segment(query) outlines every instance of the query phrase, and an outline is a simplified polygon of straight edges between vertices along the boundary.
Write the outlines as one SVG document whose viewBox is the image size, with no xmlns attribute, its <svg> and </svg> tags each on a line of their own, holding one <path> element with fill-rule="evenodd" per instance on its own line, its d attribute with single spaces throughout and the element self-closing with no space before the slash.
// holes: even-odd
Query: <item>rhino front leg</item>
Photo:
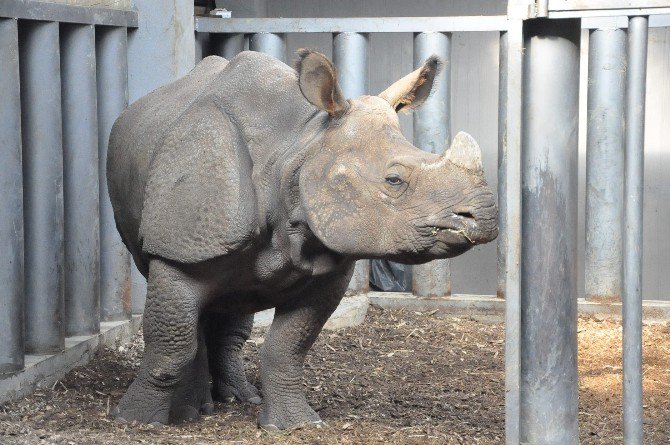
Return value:
<svg viewBox="0 0 670 445">
<path fill-rule="evenodd" d="M 184 371 L 193 361 L 196 355 L 198 331 L 198 300 L 186 277 L 173 267 L 158 259 L 150 261 L 148 281 L 148 291 L 143 324 L 145 344 L 145 350 L 138 375 L 121 400 L 118 407 L 118 419 L 148 423 L 168 423 L 173 392 L 183 375 Z"/>
<path fill-rule="evenodd" d="M 308 293 L 291 304 L 276 308 L 275 316 L 260 352 L 260 371 L 264 406 L 259 417 L 259 425 L 264 429 L 271 431 L 290 429 L 312 423 L 318 425 L 322 424 L 320 417 L 308 404 L 303 389 L 303 366 L 305 357 L 324 325 L 339 303 L 346 287 L 346 283 L 337 283 L 333 286 Z"/>
<path fill-rule="evenodd" d="M 237 400 L 254 404 L 260 404 L 261 400 L 258 390 L 251 384 L 247 380 L 245 372 L 242 348 L 250 336 L 253 325 L 253 314 L 227 314 L 211 313 L 206 316 L 207 345 L 209 357 L 209 364 L 213 382 L 213 395 L 216 400 L 223 402 L 231 402 Z"/>
</svg>

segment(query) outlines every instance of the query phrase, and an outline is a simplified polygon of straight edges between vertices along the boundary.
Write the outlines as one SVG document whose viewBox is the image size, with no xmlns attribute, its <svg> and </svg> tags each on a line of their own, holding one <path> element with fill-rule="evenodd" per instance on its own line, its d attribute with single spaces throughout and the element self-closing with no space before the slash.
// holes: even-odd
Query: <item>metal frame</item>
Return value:
<svg viewBox="0 0 670 445">
<path fill-rule="evenodd" d="M 336 33 L 345 32 L 367 33 L 408 32 L 453 32 L 476 31 L 503 31 L 507 29 L 507 16 L 493 16 L 428 17 L 405 17 L 353 18 L 235 18 L 227 19 L 195 16 L 195 31 L 202 33 Z"/>
<path fill-rule="evenodd" d="M 7 17 L 19 19 L 50 21 L 64 23 L 71 23 L 129 27 L 133 28 L 138 26 L 138 13 L 134 10 L 123 10 L 106 8 L 70 5 L 29 0 L 1 0 L 0 5 L 0 17 Z"/>
</svg>

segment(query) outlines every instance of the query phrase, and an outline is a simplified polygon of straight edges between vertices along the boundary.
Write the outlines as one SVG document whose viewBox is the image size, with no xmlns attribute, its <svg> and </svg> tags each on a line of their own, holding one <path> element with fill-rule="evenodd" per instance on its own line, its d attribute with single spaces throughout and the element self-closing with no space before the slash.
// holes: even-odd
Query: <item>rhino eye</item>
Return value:
<svg viewBox="0 0 670 445">
<path fill-rule="evenodd" d="M 395 186 L 401 185 L 404 182 L 400 176 L 396 175 L 390 175 L 385 178 L 385 179 L 388 184 Z"/>
</svg>

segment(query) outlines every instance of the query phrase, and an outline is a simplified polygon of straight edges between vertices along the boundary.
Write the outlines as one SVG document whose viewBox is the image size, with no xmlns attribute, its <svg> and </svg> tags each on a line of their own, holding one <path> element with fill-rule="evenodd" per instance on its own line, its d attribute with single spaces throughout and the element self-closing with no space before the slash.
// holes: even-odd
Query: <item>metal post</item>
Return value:
<svg viewBox="0 0 670 445">
<path fill-rule="evenodd" d="M 99 162 L 98 155 L 96 69 L 95 46 L 95 30 L 93 25 L 72 26 L 63 25 L 61 40 L 61 58 L 62 88 L 65 232 L 65 331 L 67 336 L 86 335 L 99 332 L 99 215 L 98 174 Z"/>
<path fill-rule="evenodd" d="M 286 46 L 284 34 L 279 34 L 263 32 L 259 33 L 253 34 L 250 40 L 250 50 L 262 52 L 270 55 L 282 61 L 286 61 Z"/>
<path fill-rule="evenodd" d="M 508 30 L 505 34 L 507 45 L 507 52 L 505 56 L 507 71 L 507 80 L 504 86 L 505 92 L 503 115 L 501 119 L 505 121 L 504 145 L 506 156 L 504 188 L 506 197 L 505 206 L 500 213 L 505 213 L 506 227 L 506 253 L 504 286 L 505 306 L 505 444 L 510 445 L 519 445 L 520 407 L 520 380 L 521 362 L 520 355 L 521 333 L 521 300 L 520 277 L 521 251 L 521 136 L 523 76 L 523 20 L 511 10 Z"/>
<path fill-rule="evenodd" d="M 101 317 L 103 321 L 119 320 L 129 318 L 131 311 L 131 282 L 130 255 L 122 241 L 116 227 L 111 204 L 108 193 L 106 175 L 106 163 L 108 142 L 112 125 L 121 112 L 127 107 L 128 101 L 127 81 L 128 77 L 126 28 L 116 27 L 112 28 L 98 28 L 96 45 L 97 65 L 98 117 L 98 134 L 100 185 L 100 271 L 100 295 Z"/>
<path fill-rule="evenodd" d="M 414 143 L 420 149 L 433 153 L 442 153 L 448 148 L 450 140 L 450 63 L 445 63 L 437 78 L 430 96 L 422 106 L 414 111 L 413 119 L 414 131 Z M 425 264 L 414 266 L 412 272 L 412 286 L 414 295 L 421 297 L 442 297 L 451 295 L 451 278 L 449 260 L 441 259 Z M 451 35 L 444 33 L 436 32 L 415 33 L 414 40 L 414 67 L 419 68 L 430 55 L 436 55 L 446 62 L 450 62 L 450 49 Z"/>
<path fill-rule="evenodd" d="M 623 320 L 623 417 L 624 445 L 643 445 L 642 358 L 642 290 L 643 204 L 644 130 L 645 108 L 647 43 L 648 39 L 648 17 L 630 17 L 628 28 L 628 66 L 626 84 L 626 110 L 624 196 L 624 246 L 622 310 Z"/>
<path fill-rule="evenodd" d="M 244 50 L 245 38 L 244 34 L 210 34 L 210 53 L 216 55 L 223 57 L 229 60 L 233 58 L 236 55 Z"/>
<path fill-rule="evenodd" d="M 523 98 L 522 191 L 521 336 L 520 442 L 537 445 L 578 445 L 577 303 L 577 184 L 580 21 L 538 19 L 527 24 Z M 557 59 L 561 61 L 560 69 L 555 68 Z"/>
<path fill-rule="evenodd" d="M 338 70 L 338 80 L 344 96 L 348 99 L 367 94 L 369 90 L 368 75 L 368 35 L 362 33 L 344 32 L 333 35 L 333 60 Z M 356 294 L 369 291 L 370 260 L 357 260 L 352 278 L 349 285 L 348 292 Z"/>
<path fill-rule="evenodd" d="M 195 64 L 199 63 L 203 59 L 209 55 L 210 55 L 210 43 L 211 39 L 209 33 L 201 32 L 196 32 L 194 41 L 195 45 L 195 52 L 194 50 L 195 58 Z"/>
<path fill-rule="evenodd" d="M 506 265 L 507 243 L 507 226 L 506 197 L 507 185 L 506 166 L 507 148 L 506 144 L 507 118 L 507 110 L 508 56 L 508 33 L 504 32 L 500 34 L 499 45 L 499 84 L 498 107 L 498 185 L 497 189 L 498 195 L 498 207 L 500 210 L 498 219 L 499 233 L 497 243 L 497 289 L 496 294 L 498 298 L 505 298 Z"/>
<path fill-rule="evenodd" d="M 16 19 L 0 19 L 0 98 L 0 159 L 0 221 L 0 282 L 2 286 L 0 293 L 0 329 L 3 333 L 3 339 L 0 343 L 0 374 L 12 372 L 22 369 L 24 365 L 23 286 L 23 205 L 21 125 L 21 112 L 19 68 L 18 28 Z"/>
<path fill-rule="evenodd" d="M 25 22 L 20 26 L 20 61 L 24 189 L 25 271 L 25 352 L 38 353 L 51 353 L 61 351 L 64 347 L 63 304 L 63 235 L 64 228 L 63 203 L 63 162 L 61 116 L 61 98 L 59 24 L 55 22 Z"/>
<path fill-rule="evenodd" d="M 586 169 L 586 214 L 585 290 L 586 298 L 604 301 L 619 301 L 621 293 L 622 244 L 621 222 L 623 217 L 624 107 L 626 64 L 626 32 L 621 29 L 598 29 L 591 32 L 589 42 L 589 60 L 588 115 Z"/>
</svg>

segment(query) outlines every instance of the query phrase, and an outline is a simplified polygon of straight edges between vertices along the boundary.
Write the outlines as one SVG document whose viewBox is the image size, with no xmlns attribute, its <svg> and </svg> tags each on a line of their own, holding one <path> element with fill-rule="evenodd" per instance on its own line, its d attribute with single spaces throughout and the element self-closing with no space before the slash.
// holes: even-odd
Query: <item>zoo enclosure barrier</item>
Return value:
<svg viewBox="0 0 670 445">
<path fill-rule="evenodd" d="M 0 181 L 0 284 L 0 329 L 3 339 L 0 343 L 0 378 L 21 371 L 32 356 L 41 356 L 62 352 L 67 338 L 98 334 L 101 322 L 129 319 L 131 314 L 131 268 L 130 257 L 117 232 L 107 191 L 105 165 L 108 138 L 115 119 L 128 106 L 127 32 L 138 24 L 138 12 L 17 0 L 3 0 L 0 4 Z"/>
<path fill-rule="evenodd" d="M 642 444 L 642 312 L 641 273 L 643 148 L 647 30 L 649 26 L 670 27 L 670 1 L 509 1 L 507 16 L 356 18 L 310 18 L 228 19 L 195 17 L 196 60 L 213 53 L 229 59 L 244 49 L 262 51 L 286 62 L 286 33 L 332 33 L 333 59 L 339 71 L 342 90 L 347 98 L 368 93 L 368 33 L 403 32 L 414 33 L 414 64 L 416 68 L 431 54 L 450 59 L 451 32 L 500 31 L 498 138 L 500 233 L 498 248 L 498 295 L 505 297 L 506 437 L 506 444 L 563 445 L 578 444 L 577 307 L 576 265 L 577 225 L 577 165 L 581 28 L 590 29 L 588 109 L 586 290 L 589 300 L 623 300 L 624 386 L 624 445 Z M 450 137 L 450 71 L 448 63 L 433 95 L 413 116 L 416 147 L 436 153 L 446 150 Z M 451 294 L 448 261 L 436 261 L 414 269 L 413 291 L 416 296 L 440 297 Z M 368 291 L 369 261 L 358 261 L 350 286 L 352 292 Z"/>
</svg>

